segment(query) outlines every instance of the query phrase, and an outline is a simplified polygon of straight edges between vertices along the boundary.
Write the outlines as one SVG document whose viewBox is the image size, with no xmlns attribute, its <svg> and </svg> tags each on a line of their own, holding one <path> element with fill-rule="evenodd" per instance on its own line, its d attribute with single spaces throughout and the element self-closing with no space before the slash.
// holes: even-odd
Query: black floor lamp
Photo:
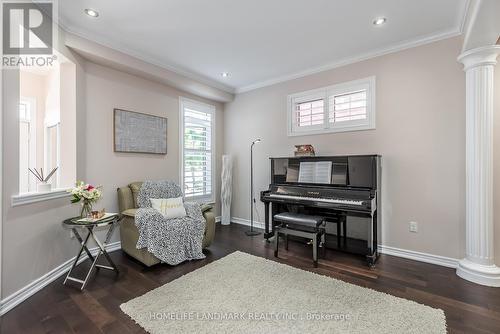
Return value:
<svg viewBox="0 0 500 334">
<path fill-rule="evenodd" d="M 254 206 L 255 198 L 254 200 L 253 181 L 253 146 L 257 143 L 261 142 L 261 139 L 256 139 L 256 140 L 252 142 L 250 150 L 250 169 L 251 167 L 250 176 L 250 182 L 251 194 L 250 199 L 251 203 L 250 210 L 251 210 L 250 219 L 251 226 L 250 230 L 244 233 L 248 236 L 255 236 L 261 234 L 261 232 L 255 231 L 253 229 L 253 218 Z"/>
</svg>

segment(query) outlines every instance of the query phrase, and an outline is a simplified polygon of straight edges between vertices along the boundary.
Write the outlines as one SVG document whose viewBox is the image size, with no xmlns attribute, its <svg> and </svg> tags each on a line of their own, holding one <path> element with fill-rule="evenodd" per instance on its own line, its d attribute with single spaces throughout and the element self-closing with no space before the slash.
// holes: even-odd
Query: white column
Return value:
<svg viewBox="0 0 500 334">
<path fill-rule="evenodd" d="M 493 236 L 494 232 L 493 217 L 493 132 L 494 69 L 497 56 L 500 52 L 500 46 L 496 45 L 474 49 L 463 53 L 457 58 L 463 64 L 466 75 L 466 257 L 460 261 L 457 270 L 457 275 L 467 280 L 483 285 L 500 287 L 500 268 L 495 265 L 494 261 Z"/>
</svg>

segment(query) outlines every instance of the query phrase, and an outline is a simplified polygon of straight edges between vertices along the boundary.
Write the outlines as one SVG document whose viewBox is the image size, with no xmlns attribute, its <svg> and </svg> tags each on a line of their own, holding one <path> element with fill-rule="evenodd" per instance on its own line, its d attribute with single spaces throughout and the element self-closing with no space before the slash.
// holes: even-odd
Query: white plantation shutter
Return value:
<svg viewBox="0 0 500 334">
<path fill-rule="evenodd" d="M 288 136 L 316 134 L 349 131 L 375 129 L 375 76 L 363 79 L 349 82 L 305 92 L 295 94 L 288 96 Z"/>
<path fill-rule="evenodd" d="M 207 201 L 213 200 L 213 165 L 214 161 L 213 156 L 214 150 L 213 146 L 214 128 L 214 107 L 188 100 L 181 100 L 182 124 L 182 139 L 183 144 L 182 161 L 182 177 L 183 189 L 185 197 L 198 200 Z"/>
<path fill-rule="evenodd" d="M 316 125 L 322 125 L 324 122 L 324 99 L 317 100 L 309 101 L 298 103 L 296 105 L 296 113 L 295 115 L 296 119 L 296 123 L 298 127 L 302 127 Z"/>
<path fill-rule="evenodd" d="M 326 91 L 313 92 L 307 92 L 293 96 L 290 100 L 290 105 L 292 109 L 291 113 L 292 127 L 295 132 L 301 132 L 324 128 L 326 117 L 325 119 Z"/>
<path fill-rule="evenodd" d="M 367 90 L 362 90 L 360 91 L 352 92 L 339 95 L 333 95 L 329 97 L 329 122 L 334 123 L 358 120 L 367 119 Z"/>
</svg>

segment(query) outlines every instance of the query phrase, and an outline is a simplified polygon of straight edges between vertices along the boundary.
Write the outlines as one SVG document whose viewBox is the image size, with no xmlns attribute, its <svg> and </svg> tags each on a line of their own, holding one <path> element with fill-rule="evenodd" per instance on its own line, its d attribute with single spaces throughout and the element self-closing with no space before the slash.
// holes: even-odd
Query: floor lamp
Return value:
<svg viewBox="0 0 500 334">
<path fill-rule="evenodd" d="M 254 206 L 255 198 L 254 200 L 253 181 L 253 148 L 255 144 L 261 142 L 261 139 L 256 139 L 256 140 L 252 142 L 250 150 L 250 169 L 251 167 L 250 176 L 250 182 L 251 194 L 250 199 L 251 203 L 250 210 L 251 208 L 250 220 L 251 226 L 250 230 L 245 232 L 247 236 L 255 236 L 261 234 L 261 232 L 255 231 L 253 229 L 253 220 Z"/>
</svg>

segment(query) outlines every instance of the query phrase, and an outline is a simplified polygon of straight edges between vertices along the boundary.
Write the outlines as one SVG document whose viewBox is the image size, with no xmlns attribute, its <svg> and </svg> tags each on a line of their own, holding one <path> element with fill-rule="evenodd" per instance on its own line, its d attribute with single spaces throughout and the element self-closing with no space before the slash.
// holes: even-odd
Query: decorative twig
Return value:
<svg viewBox="0 0 500 334">
<path fill-rule="evenodd" d="M 40 173 L 35 167 L 34 169 L 28 168 L 29 171 L 34 175 L 36 179 L 43 183 L 47 183 L 49 180 L 54 174 L 58 169 L 58 167 L 55 167 L 44 179 L 43 174 L 43 168 L 40 168 Z"/>
<path fill-rule="evenodd" d="M 51 178 L 53 174 L 57 171 L 58 167 L 55 167 L 48 175 L 44 180 L 46 182 Z"/>
<path fill-rule="evenodd" d="M 34 171 L 30 168 L 28 168 L 29 170 L 35 177 L 37 179 L 41 182 L 43 182 L 43 180 L 36 169 L 34 169 Z"/>
<path fill-rule="evenodd" d="M 39 177 L 39 181 L 40 179 L 43 183 L 43 178 L 40 173 L 41 172 L 37 172 L 39 171 L 35 169 L 34 170 L 38 176 Z"/>
</svg>

